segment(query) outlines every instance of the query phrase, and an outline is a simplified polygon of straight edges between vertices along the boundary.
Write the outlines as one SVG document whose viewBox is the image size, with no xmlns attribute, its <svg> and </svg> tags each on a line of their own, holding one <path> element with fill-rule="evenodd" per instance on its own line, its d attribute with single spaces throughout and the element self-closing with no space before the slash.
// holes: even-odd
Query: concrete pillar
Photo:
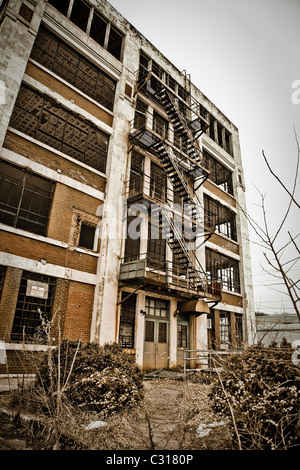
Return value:
<svg viewBox="0 0 300 470">
<path fill-rule="evenodd" d="M 24 74 L 34 41 L 36 37 L 45 8 L 46 2 L 43 0 L 36 2 L 35 8 L 32 4 L 26 8 L 31 17 L 30 9 L 32 12 L 32 16 L 30 20 L 26 20 L 21 10 L 22 2 L 18 0 L 10 0 L 6 8 L 0 31 L 0 56 L 1 60 L 0 73 L 0 149 L 2 147 L 13 109 Z"/>
<path fill-rule="evenodd" d="M 172 299 L 170 301 L 170 312 L 169 333 L 169 368 L 175 368 L 177 365 L 177 316 L 173 316 L 177 309 L 177 301 Z"/>
<path fill-rule="evenodd" d="M 145 322 L 145 315 L 142 314 L 140 310 L 145 311 L 145 297 L 146 297 L 144 293 L 137 294 L 136 307 L 136 316 L 135 339 L 136 359 L 136 363 L 141 367 L 143 366 L 144 340 Z"/>
</svg>

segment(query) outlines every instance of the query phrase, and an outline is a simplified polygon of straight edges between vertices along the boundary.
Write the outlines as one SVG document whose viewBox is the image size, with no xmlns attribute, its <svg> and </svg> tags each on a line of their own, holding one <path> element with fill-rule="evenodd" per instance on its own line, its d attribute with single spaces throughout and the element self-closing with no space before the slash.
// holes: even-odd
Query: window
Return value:
<svg viewBox="0 0 300 470">
<path fill-rule="evenodd" d="M 104 46 L 105 39 L 106 35 L 107 21 L 106 21 L 99 15 L 95 12 L 94 13 L 91 25 L 90 34 L 91 38 L 95 40 L 96 42 L 102 46 Z"/>
<path fill-rule="evenodd" d="M 161 222 L 159 225 L 155 225 L 153 222 L 148 224 L 148 235 L 147 252 L 148 266 L 152 267 L 152 268 L 160 270 L 165 271 L 166 242 L 166 239 L 162 238 L 162 233 Z"/>
<path fill-rule="evenodd" d="M 129 197 L 137 194 L 141 194 L 143 191 L 143 186 L 144 158 L 141 154 L 134 150 L 133 150 L 131 154 L 131 166 L 130 170 L 129 193 Z M 149 187 L 149 182 L 148 185 Z"/>
<path fill-rule="evenodd" d="M 127 292 L 122 292 L 122 298 L 121 311 L 119 333 L 119 342 L 123 348 L 134 348 L 135 326 L 135 322 L 136 300 L 136 295 L 134 294 L 131 295 Z"/>
<path fill-rule="evenodd" d="M 51 5 L 53 6 L 64 15 L 66 16 L 67 15 L 69 6 L 70 0 L 48 0 Z"/>
<path fill-rule="evenodd" d="M 153 317 L 163 318 L 165 319 L 169 318 L 169 302 L 161 299 L 153 298 L 146 297 L 145 304 L 146 315 Z"/>
<path fill-rule="evenodd" d="M 128 229 L 131 223 L 132 222 L 136 220 L 136 216 L 128 216 L 127 219 L 127 237 L 125 241 L 125 255 L 124 253 L 125 262 L 133 261 L 139 259 L 140 249 L 140 237 L 136 238 L 132 238 L 128 232 Z M 139 227 L 137 227 L 138 231 Z"/>
<path fill-rule="evenodd" d="M 80 0 L 73 0 L 73 4 L 70 19 L 73 23 L 85 32 L 86 32 L 90 13 L 90 8 L 84 1 Z"/>
<path fill-rule="evenodd" d="M 107 50 L 116 58 L 120 61 L 121 56 L 122 44 L 122 36 L 115 28 L 111 26 L 109 37 Z"/>
<path fill-rule="evenodd" d="M 78 246 L 81 247 L 91 250 L 94 250 L 95 237 L 96 227 L 84 222 L 82 222 L 80 232 Z"/>
<path fill-rule="evenodd" d="M 220 312 L 220 345 L 221 349 L 230 349 L 231 339 L 230 316 L 230 312 Z"/>
<path fill-rule="evenodd" d="M 115 94 L 115 81 L 78 53 L 71 47 L 44 28 L 40 28 L 32 50 L 31 57 L 38 62 L 47 68 L 52 71 L 90 97 L 111 111 L 113 110 Z"/>
<path fill-rule="evenodd" d="M 48 276 L 23 271 L 19 291 L 16 308 L 11 335 L 11 340 L 18 342 L 22 341 L 40 343 L 46 342 L 46 333 L 42 327 L 42 321 L 51 321 L 55 286 L 55 278 Z"/>
<path fill-rule="evenodd" d="M 223 164 L 218 161 L 203 148 L 203 165 L 209 172 L 208 179 L 220 187 L 224 191 L 232 195 L 233 195 L 233 189 L 232 172 L 226 168 Z"/>
<path fill-rule="evenodd" d="M 3 162 L 0 162 L 0 221 L 5 224 L 41 235 L 46 235 L 54 185 L 51 181 L 39 176 L 30 173 L 22 169 Z"/>
<path fill-rule="evenodd" d="M 178 324 L 177 329 L 178 333 L 177 334 L 177 347 L 180 348 L 187 348 L 188 343 L 187 342 L 187 336 L 188 326 L 186 326 L 188 325 Z"/>
<path fill-rule="evenodd" d="M 215 314 L 213 309 L 209 309 L 211 313 L 207 314 L 207 340 L 208 348 L 209 350 L 214 349 L 216 349 L 216 340 L 215 321 Z"/>
<path fill-rule="evenodd" d="M 139 99 L 137 99 L 135 112 L 134 123 L 134 127 L 137 129 L 139 129 L 143 128 L 146 124 L 146 115 L 148 107 L 144 102 Z"/>
<path fill-rule="evenodd" d="M 167 197 L 167 177 L 165 172 L 160 166 L 155 164 L 151 162 L 150 188 L 150 197 L 159 202 L 165 202 Z"/>
<path fill-rule="evenodd" d="M 243 315 L 241 314 L 236 313 L 235 316 L 235 326 L 236 344 L 237 348 L 239 348 L 243 347 Z"/>
<path fill-rule="evenodd" d="M 106 169 L 106 161 L 109 139 L 107 135 L 96 128 L 93 124 L 58 104 L 53 100 L 26 86 L 22 85 L 20 89 L 12 115 L 10 125 L 14 128 L 62 152 L 91 167 L 104 173 Z"/>
<path fill-rule="evenodd" d="M 220 125 L 220 123 L 217 123 L 217 129 L 218 143 L 222 148 L 223 146 L 223 126 Z"/>
<path fill-rule="evenodd" d="M 28 7 L 25 3 L 22 3 L 19 13 L 19 15 L 23 18 L 29 23 L 31 22 L 33 16 L 33 12 L 34 13 L 32 9 Z"/>
<path fill-rule="evenodd" d="M 119 60 L 121 60 L 122 45 L 123 41 L 123 36 L 121 32 L 105 19 L 101 17 L 95 9 L 92 13 L 91 8 L 85 0 L 65 0 L 61 1 L 53 0 L 49 0 L 49 3 L 57 9 L 64 15 L 69 17 L 71 21 L 83 31 L 90 35 L 90 37 L 103 47 L 107 49 L 113 56 Z M 105 40 L 108 33 L 108 41 Z"/>
<path fill-rule="evenodd" d="M 204 211 L 205 223 L 207 227 L 211 227 L 218 233 L 226 236 L 232 240 L 237 241 L 236 228 L 236 218 L 235 213 L 228 209 L 217 201 L 205 195 L 204 196 Z"/>
<path fill-rule="evenodd" d="M 165 119 L 160 115 L 154 111 L 153 118 L 153 130 L 160 135 L 165 139 L 169 138 L 168 137 L 168 121 Z"/>
<path fill-rule="evenodd" d="M 205 254 L 206 252 L 206 269 L 209 280 L 214 281 L 222 281 L 222 289 L 228 290 L 232 292 L 240 292 L 239 267 L 239 262 L 236 260 L 228 257 L 217 252 L 215 252 L 207 248 Z"/>
</svg>

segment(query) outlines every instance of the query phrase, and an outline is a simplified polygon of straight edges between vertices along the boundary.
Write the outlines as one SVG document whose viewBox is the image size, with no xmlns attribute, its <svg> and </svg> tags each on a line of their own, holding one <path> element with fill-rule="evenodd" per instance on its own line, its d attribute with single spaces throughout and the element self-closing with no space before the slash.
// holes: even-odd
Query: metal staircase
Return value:
<svg viewBox="0 0 300 470">
<path fill-rule="evenodd" d="M 207 292 L 208 288 L 208 281 L 206 273 L 196 255 L 196 250 L 206 242 L 214 233 L 215 227 L 204 224 L 204 209 L 195 192 L 208 177 L 208 172 L 202 167 L 202 153 L 199 147 L 198 138 L 204 132 L 202 118 L 193 109 L 190 90 L 190 82 L 185 74 L 185 80 L 187 95 L 190 99 L 190 103 L 186 102 L 167 87 L 159 77 L 155 76 L 156 86 L 155 90 L 151 85 L 152 72 L 139 73 L 139 79 L 136 85 L 136 93 L 146 91 L 146 94 L 153 93 L 165 111 L 177 136 L 181 136 L 186 143 L 185 147 L 188 158 L 181 155 L 168 140 L 165 136 L 154 135 L 149 138 L 149 129 L 138 131 L 134 134 L 140 138 L 141 132 L 147 132 L 149 141 L 148 150 L 152 151 L 160 160 L 167 176 L 173 185 L 174 192 L 188 209 L 189 227 L 198 227 L 196 233 L 191 230 L 189 234 L 196 234 L 196 244 L 199 240 L 199 233 L 201 233 L 201 242 L 199 246 L 193 244 L 193 250 L 174 221 L 174 212 L 171 204 L 163 204 L 159 209 L 163 215 L 162 232 L 168 243 L 178 263 L 182 266 L 182 270 L 188 271 L 188 276 L 195 290 Z M 199 181 L 197 188 L 192 187 Z M 137 143 L 138 145 L 144 140 L 140 139 Z"/>
</svg>

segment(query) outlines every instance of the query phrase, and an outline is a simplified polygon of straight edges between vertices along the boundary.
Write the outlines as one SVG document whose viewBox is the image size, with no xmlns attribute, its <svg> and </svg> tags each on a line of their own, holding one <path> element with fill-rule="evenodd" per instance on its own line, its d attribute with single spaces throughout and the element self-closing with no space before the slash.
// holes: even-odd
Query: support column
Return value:
<svg viewBox="0 0 300 470">
<path fill-rule="evenodd" d="M 0 55 L 1 59 L 0 76 L 0 146 L 1 149 L 5 137 L 13 109 L 32 48 L 36 36 L 44 13 L 46 2 L 42 0 L 37 2 L 35 8 L 33 5 L 27 6 L 21 10 L 22 3 L 18 0 L 11 0 L 5 10 L 4 17 L 2 21 L 0 33 Z"/>
<path fill-rule="evenodd" d="M 175 300 L 170 300 L 170 312 L 169 333 L 169 368 L 175 368 L 177 365 L 177 314 L 175 317 L 174 315 L 177 309 L 177 301 Z"/>
<path fill-rule="evenodd" d="M 140 310 L 145 311 L 145 293 L 138 293 L 136 301 L 136 312 L 135 339 L 136 359 L 136 363 L 142 368 L 143 364 L 144 342 L 145 320 L 145 315 L 142 314 Z"/>
</svg>

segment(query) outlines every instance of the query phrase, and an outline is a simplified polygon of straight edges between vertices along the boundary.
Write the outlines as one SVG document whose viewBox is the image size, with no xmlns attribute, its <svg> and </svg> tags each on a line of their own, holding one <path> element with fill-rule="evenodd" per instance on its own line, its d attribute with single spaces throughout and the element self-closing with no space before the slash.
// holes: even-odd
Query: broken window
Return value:
<svg viewBox="0 0 300 470">
<path fill-rule="evenodd" d="M 82 221 L 81 225 L 79 239 L 78 246 L 84 248 L 91 250 L 94 250 L 96 227 L 92 225 Z"/>
<path fill-rule="evenodd" d="M 113 56 L 119 60 L 120 60 L 121 56 L 122 46 L 123 37 L 120 32 L 117 31 L 117 29 L 111 26 L 108 43 L 107 49 Z"/>
<path fill-rule="evenodd" d="M 67 17 L 69 6 L 71 7 L 70 20 L 82 30 L 90 35 L 90 37 L 103 47 L 105 47 L 113 56 L 119 60 L 121 60 L 121 55 L 123 39 L 123 34 L 106 20 L 100 16 L 96 10 L 91 13 L 91 7 L 83 0 L 62 0 L 64 1 L 49 0 L 49 2 L 63 14 Z M 105 39 L 108 25 L 110 25 L 109 35 L 107 45 Z M 89 23 L 91 27 L 88 27 Z"/>
<path fill-rule="evenodd" d="M 22 84 L 19 92 L 10 122 L 10 126 L 62 152 L 91 167 L 104 173 L 106 169 L 106 161 L 109 137 L 88 121 L 80 117 L 48 97 Z"/>
<path fill-rule="evenodd" d="M 223 164 L 218 161 L 208 152 L 204 148 L 203 153 L 203 165 L 209 172 L 208 179 L 220 187 L 221 189 L 230 194 L 233 195 L 233 189 L 232 172 L 226 168 Z"/>
<path fill-rule="evenodd" d="M 45 343 L 47 339 L 45 329 L 43 329 L 43 322 L 48 322 L 51 320 L 55 286 L 56 279 L 49 276 L 23 271 L 19 291 L 15 313 L 11 334 L 11 340 L 15 342 L 26 341 L 24 342 Z"/>
<path fill-rule="evenodd" d="M 120 320 L 119 335 L 119 342 L 122 348 L 134 348 L 135 326 L 135 322 L 136 300 L 136 295 L 134 294 L 131 295 L 127 292 L 122 292 L 122 299 Z"/>
<path fill-rule="evenodd" d="M 3 162 L 0 162 L 0 221 L 5 224 L 41 235 L 46 235 L 48 221 L 51 205 L 54 183 L 44 178 L 30 173 L 25 170 Z"/>
<path fill-rule="evenodd" d="M 52 71 L 90 97 L 94 99 L 108 109 L 112 111 L 113 109 L 115 93 L 115 81 L 82 56 L 75 50 L 44 28 L 40 28 L 32 50 L 31 57 L 38 62 L 47 68 Z"/>
<path fill-rule="evenodd" d="M 53 6 L 64 15 L 66 16 L 67 15 L 69 6 L 70 0 L 48 0 L 51 5 Z"/>
<path fill-rule="evenodd" d="M 236 218 L 235 213 L 219 203 L 219 202 L 205 195 L 204 198 L 204 211 L 205 223 L 207 227 L 212 227 L 216 232 L 226 236 L 230 238 L 235 241 L 237 241 L 236 226 Z"/>
<path fill-rule="evenodd" d="M 95 10 L 91 24 L 90 35 L 90 37 L 96 41 L 96 42 L 102 46 L 104 46 L 106 34 L 107 24 L 108 24 Z"/>
<path fill-rule="evenodd" d="M 205 252 L 206 254 L 206 270 L 209 281 L 221 281 L 223 289 L 233 292 L 240 292 L 239 266 L 239 262 L 236 260 L 214 251 L 207 248 Z"/>
<path fill-rule="evenodd" d="M 217 129 L 218 143 L 222 148 L 223 146 L 223 127 L 219 124 L 221 123 L 217 123 Z"/>
<path fill-rule="evenodd" d="M 73 4 L 71 13 L 70 18 L 71 21 L 82 30 L 86 33 L 90 12 L 90 7 L 84 1 L 80 0 L 73 0 Z"/>
<path fill-rule="evenodd" d="M 227 133 L 229 132 L 225 130 L 225 148 L 226 152 L 230 154 L 231 155 L 232 155 L 231 140 L 231 134 Z"/>
</svg>

